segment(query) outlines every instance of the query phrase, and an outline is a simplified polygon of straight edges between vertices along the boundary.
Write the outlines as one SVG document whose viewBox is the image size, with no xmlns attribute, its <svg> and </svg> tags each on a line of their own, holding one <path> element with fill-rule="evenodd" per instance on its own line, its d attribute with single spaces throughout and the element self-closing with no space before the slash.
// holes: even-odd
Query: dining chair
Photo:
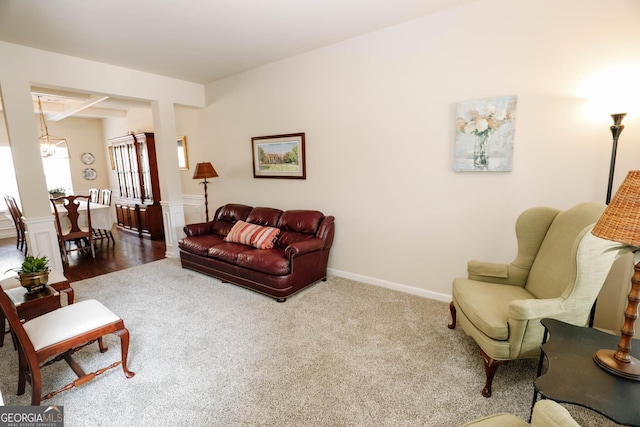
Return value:
<svg viewBox="0 0 640 427">
<path fill-rule="evenodd" d="M 16 248 L 22 250 L 25 254 L 28 252 L 28 248 L 26 238 L 26 228 L 22 217 L 22 213 L 14 197 L 9 195 L 5 195 L 4 198 L 13 221 L 16 229 L 17 239 L 16 244 Z"/>
<path fill-rule="evenodd" d="M 128 370 L 127 363 L 129 343 L 129 332 L 125 327 L 122 319 L 98 301 L 91 299 L 62 307 L 22 323 L 5 292 L 0 292 L 0 309 L 4 312 L 18 345 L 19 370 L 17 395 L 24 395 L 27 380 L 31 386 L 31 405 L 38 406 L 42 400 L 48 399 L 61 392 L 83 384 L 111 369 L 121 365 L 126 378 L 131 378 L 136 374 Z M 105 353 L 107 349 L 103 342 L 103 336 L 113 333 L 120 338 L 121 352 L 121 359 L 105 367 L 86 374 L 72 356 L 74 352 L 97 341 L 100 352 Z M 76 374 L 78 379 L 42 396 L 42 368 L 64 359 Z"/>
<path fill-rule="evenodd" d="M 91 188 L 89 189 L 89 193 L 90 201 L 93 203 L 99 203 L 100 197 L 100 190 L 97 188 Z"/>
<path fill-rule="evenodd" d="M 107 206 L 111 206 L 111 198 L 112 190 L 108 189 L 100 189 L 99 194 L 98 203 Z M 95 239 L 102 239 L 106 238 L 109 239 L 115 243 L 115 240 L 111 230 L 109 229 L 93 229 Z"/>
<path fill-rule="evenodd" d="M 54 210 L 56 228 L 61 251 L 63 255 L 65 263 L 68 263 L 68 252 L 73 251 L 81 251 L 90 249 L 94 259 L 95 257 L 95 250 L 94 237 L 91 225 L 90 202 L 90 196 L 76 195 L 78 196 L 63 196 L 51 200 Z M 86 225 L 81 227 L 79 224 L 81 203 L 86 203 Z M 61 218 L 66 212 L 66 216 L 70 223 L 70 226 L 62 226 Z M 73 241 L 76 246 L 75 248 L 70 245 Z M 67 248 L 67 242 L 69 242 L 69 248 Z M 63 207 L 65 211 L 62 211 Z"/>
<path fill-rule="evenodd" d="M 100 203 L 104 205 L 110 206 L 111 204 L 112 189 L 101 189 L 100 192 Z"/>
</svg>

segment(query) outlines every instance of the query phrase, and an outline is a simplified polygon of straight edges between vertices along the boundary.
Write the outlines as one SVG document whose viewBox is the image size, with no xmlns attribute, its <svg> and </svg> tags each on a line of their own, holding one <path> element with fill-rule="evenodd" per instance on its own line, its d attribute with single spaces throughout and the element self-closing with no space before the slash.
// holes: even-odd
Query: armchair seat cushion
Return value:
<svg viewBox="0 0 640 427">
<path fill-rule="evenodd" d="M 472 324 L 491 339 L 505 341 L 509 336 L 509 305 L 511 301 L 518 300 L 530 299 L 534 297 L 523 287 L 475 281 L 463 278 L 455 278 L 453 289 L 453 299 L 457 305 L 457 309 L 464 313 Z"/>
<path fill-rule="evenodd" d="M 82 335 L 93 330 L 118 321 L 120 318 L 105 306 L 96 300 L 87 300 L 66 306 L 62 309 L 55 310 L 33 319 L 24 324 L 24 328 L 36 351 L 71 338 Z"/>
</svg>

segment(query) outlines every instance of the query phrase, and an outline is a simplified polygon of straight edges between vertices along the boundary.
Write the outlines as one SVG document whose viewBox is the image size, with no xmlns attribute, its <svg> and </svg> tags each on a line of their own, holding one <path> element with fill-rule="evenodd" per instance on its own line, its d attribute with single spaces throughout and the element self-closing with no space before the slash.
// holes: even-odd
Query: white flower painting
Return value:
<svg viewBox="0 0 640 427">
<path fill-rule="evenodd" d="M 487 99 L 458 102 L 456 110 L 456 133 L 454 167 L 455 171 L 512 171 L 513 147 L 517 98 L 516 96 L 501 96 Z"/>
</svg>

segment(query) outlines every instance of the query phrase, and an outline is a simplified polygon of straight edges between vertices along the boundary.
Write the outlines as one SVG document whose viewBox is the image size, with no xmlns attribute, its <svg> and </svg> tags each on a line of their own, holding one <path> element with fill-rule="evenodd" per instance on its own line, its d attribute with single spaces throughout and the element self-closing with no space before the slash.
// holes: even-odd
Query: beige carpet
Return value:
<svg viewBox="0 0 640 427">
<path fill-rule="evenodd" d="M 180 267 L 178 259 L 168 259 L 74 283 L 77 300 L 96 298 L 122 317 L 131 333 L 129 367 L 137 376 L 128 380 L 117 368 L 82 386 L 60 394 L 42 404 L 64 405 L 65 426 L 455 426 L 491 413 L 510 412 L 527 420 L 532 397 L 536 360 L 515 361 L 500 367 L 495 379 L 493 398 L 483 398 L 484 371 L 477 346 L 459 330 L 448 330 L 448 304 L 335 277 L 319 283 L 280 304 L 270 298 Z M 16 396 L 17 374 L 17 355 L 10 342 L 0 349 L 0 385 L 6 405 L 29 405 L 30 386 L 24 396 Z M 100 355 L 94 346 L 80 351 L 75 357 L 87 371 L 103 367 L 119 357 L 119 340 L 109 336 L 110 351 Z M 75 378 L 63 361 L 43 369 L 44 391 L 54 390 Z M 568 407 L 582 425 L 614 425 L 599 415 L 574 407 Z"/>
</svg>

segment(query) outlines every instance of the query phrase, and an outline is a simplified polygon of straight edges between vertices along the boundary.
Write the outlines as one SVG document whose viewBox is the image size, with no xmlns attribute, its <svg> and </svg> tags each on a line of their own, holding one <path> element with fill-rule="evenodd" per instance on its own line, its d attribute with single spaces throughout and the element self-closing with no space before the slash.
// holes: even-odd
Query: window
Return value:
<svg viewBox="0 0 640 427">
<path fill-rule="evenodd" d="M 0 146 L 0 194 L 3 196 L 7 194 L 11 195 L 18 199 L 18 191 L 10 148 L 9 146 Z M 3 197 L 0 197 L 0 211 L 6 211 L 7 207 Z"/>
<path fill-rule="evenodd" d="M 73 194 L 73 190 L 67 148 L 58 148 L 57 154 L 51 157 L 42 159 L 46 181 L 47 189 L 60 188 L 64 188 L 68 194 Z M 8 146 L 0 146 L 0 195 L 9 194 L 20 200 L 18 190 L 10 147 Z M 4 197 L 0 197 L 0 211 L 6 211 L 7 209 L 4 199 Z"/>
<path fill-rule="evenodd" d="M 70 168 L 68 151 L 66 147 L 57 147 L 55 155 L 42 159 L 43 166 L 48 190 L 56 188 L 64 188 L 67 194 L 73 194 L 73 188 Z"/>
</svg>

